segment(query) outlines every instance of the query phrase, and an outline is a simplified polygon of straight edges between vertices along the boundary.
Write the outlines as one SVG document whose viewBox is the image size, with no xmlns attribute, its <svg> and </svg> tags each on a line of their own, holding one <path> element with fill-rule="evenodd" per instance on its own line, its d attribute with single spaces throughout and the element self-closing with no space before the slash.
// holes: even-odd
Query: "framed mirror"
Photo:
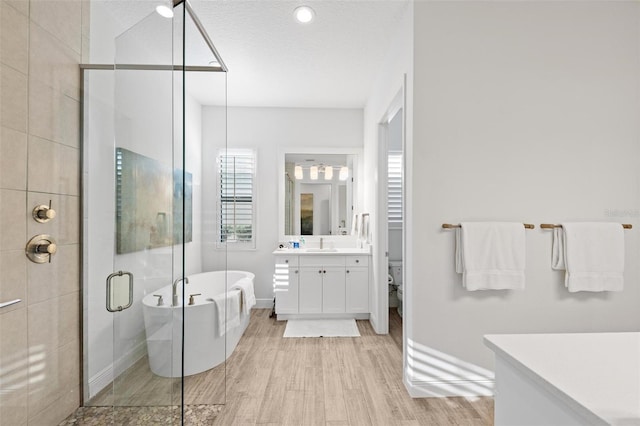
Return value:
<svg viewBox="0 0 640 426">
<path fill-rule="evenodd" d="M 285 239 L 289 236 L 351 236 L 353 214 L 357 209 L 358 164 L 360 157 L 358 149 L 302 149 L 294 148 L 285 150 L 280 153 L 280 171 L 279 218 L 280 238 Z"/>
</svg>

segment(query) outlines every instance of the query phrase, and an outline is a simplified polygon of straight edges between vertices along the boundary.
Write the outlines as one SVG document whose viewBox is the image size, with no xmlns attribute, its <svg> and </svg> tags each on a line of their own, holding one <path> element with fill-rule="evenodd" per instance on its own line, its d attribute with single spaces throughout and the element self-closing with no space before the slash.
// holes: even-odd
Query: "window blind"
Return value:
<svg viewBox="0 0 640 426">
<path fill-rule="evenodd" d="M 256 169 L 255 152 L 251 150 L 225 150 L 221 151 L 218 158 L 219 174 L 219 243 L 238 243 L 253 244 L 255 239 L 255 192 L 254 184 Z"/>
<path fill-rule="evenodd" d="M 403 217 L 402 192 L 403 177 L 402 174 L 402 167 L 403 157 L 402 152 L 390 151 L 388 155 L 388 222 L 390 227 L 397 226 L 402 226 Z"/>
</svg>

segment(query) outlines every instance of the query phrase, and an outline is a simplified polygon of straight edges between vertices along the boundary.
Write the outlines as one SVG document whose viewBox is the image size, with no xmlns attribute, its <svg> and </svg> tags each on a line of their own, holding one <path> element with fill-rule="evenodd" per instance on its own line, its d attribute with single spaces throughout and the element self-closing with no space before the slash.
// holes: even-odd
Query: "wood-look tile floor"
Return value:
<svg viewBox="0 0 640 426">
<path fill-rule="evenodd" d="M 390 335 L 376 335 L 368 321 L 357 321 L 361 338 L 282 338 L 286 322 L 269 319 L 269 310 L 254 310 L 249 326 L 234 353 L 227 363 L 227 382 L 226 405 L 213 424 L 220 425 L 486 425 L 493 425 L 493 398 L 442 398 L 414 399 L 409 396 L 402 382 L 402 320 L 395 311 L 390 311 Z"/>
<path fill-rule="evenodd" d="M 402 382 L 402 320 L 394 310 L 390 311 L 390 335 L 376 335 L 368 321 L 356 321 L 362 337 L 352 338 L 282 338 L 287 323 L 269 318 L 270 309 L 253 309 L 249 326 L 227 363 L 203 373 L 185 378 L 184 387 L 184 403 L 188 405 L 226 404 L 210 425 L 385 425 L 493 425 L 493 398 L 410 398 Z M 144 360 L 122 378 L 121 389 L 130 389 L 120 396 L 122 405 L 134 405 L 142 403 L 147 397 L 168 401 L 180 394 L 179 380 L 160 378 L 151 374 Z M 109 396 L 98 396 L 92 404 L 110 403 Z M 154 391 L 146 395 L 148 388 Z"/>
</svg>

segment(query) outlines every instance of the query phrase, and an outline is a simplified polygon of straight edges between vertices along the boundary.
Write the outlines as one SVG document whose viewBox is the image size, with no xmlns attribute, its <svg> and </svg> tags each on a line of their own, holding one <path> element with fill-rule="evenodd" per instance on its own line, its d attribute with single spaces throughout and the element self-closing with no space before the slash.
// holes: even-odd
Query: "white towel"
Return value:
<svg viewBox="0 0 640 426">
<path fill-rule="evenodd" d="M 562 223 L 562 229 L 554 228 L 554 237 L 552 251 L 552 268 L 556 270 L 565 269 L 565 285 L 569 292 L 586 291 L 596 292 L 601 291 L 622 291 L 624 282 L 624 230 L 620 223 L 584 222 L 582 223 Z"/>
<path fill-rule="evenodd" d="M 553 229 L 552 257 L 552 269 L 557 270 L 566 270 L 564 255 L 565 255 L 565 245 L 563 229 L 560 227 Z"/>
<path fill-rule="evenodd" d="M 242 293 L 243 302 L 241 303 L 242 307 L 242 311 L 246 314 L 250 314 L 251 308 L 256 305 L 256 299 L 255 297 L 253 281 L 247 278 L 243 278 L 232 285 L 230 289 L 239 289 Z"/>
<path fill-rule="evenodd" d="M 225 293 L 221 293 L 213 297 L 217 310 L 218 333 L 221 338 L 226 332 L 226 330 L 240 325 L 240 296 L 241 292 L 237 290 L 233 290 Z"/>
<path fill-rule="evenodd" d="M 525 256 L 526 244 L 525 229 L 522 223 L 500 222 L 467 222 L 462 224 L 456 235 L 456 272 L 463 274 L 462 281 L 465 288 L 470 291 L 480 290 L 523 289 L 525 284 Z"/>
</svg>

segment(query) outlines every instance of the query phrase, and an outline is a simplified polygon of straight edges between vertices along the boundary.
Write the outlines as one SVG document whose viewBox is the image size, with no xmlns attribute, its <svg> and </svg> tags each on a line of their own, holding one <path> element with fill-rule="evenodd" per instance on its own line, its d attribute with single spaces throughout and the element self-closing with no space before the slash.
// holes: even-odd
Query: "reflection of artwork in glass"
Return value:
<svg viewBox="0 0 640 426">
<path fill-rule="evenodd" d="M 313 235 L 313 193 L 300 193 L 300 199 L 301 235 Z"/>
<path fill-rule="evenodd" d="M 116 148 L 116 253 L 121 254 L 182 243 L 183 229 L 183 197 L 184 199 L 184 228 L 185 242 L 192 242 L 192 175 L 184 172 L 185 182 L 183 186 L 183 171 L 175 170 L 163 165 L 158 161 L 122 148 Z"/>
<path fill-rule="evenodd" d="M 173 226 L 174 244 L 181 244 L 183 232 L 183 217 L 187 218 L 184 229 L 185 241 L 192 242 L 192 177 L 191 173 L 176 169 L 173 174 L 173 182 L 174 186 L 173 199 L 173 212 L 174 216 Z M 183 196 L 184 198 L 184 217 L 183 214 Z M 183 186 L 183 174 L 186 181 Z"/>
</svg>

